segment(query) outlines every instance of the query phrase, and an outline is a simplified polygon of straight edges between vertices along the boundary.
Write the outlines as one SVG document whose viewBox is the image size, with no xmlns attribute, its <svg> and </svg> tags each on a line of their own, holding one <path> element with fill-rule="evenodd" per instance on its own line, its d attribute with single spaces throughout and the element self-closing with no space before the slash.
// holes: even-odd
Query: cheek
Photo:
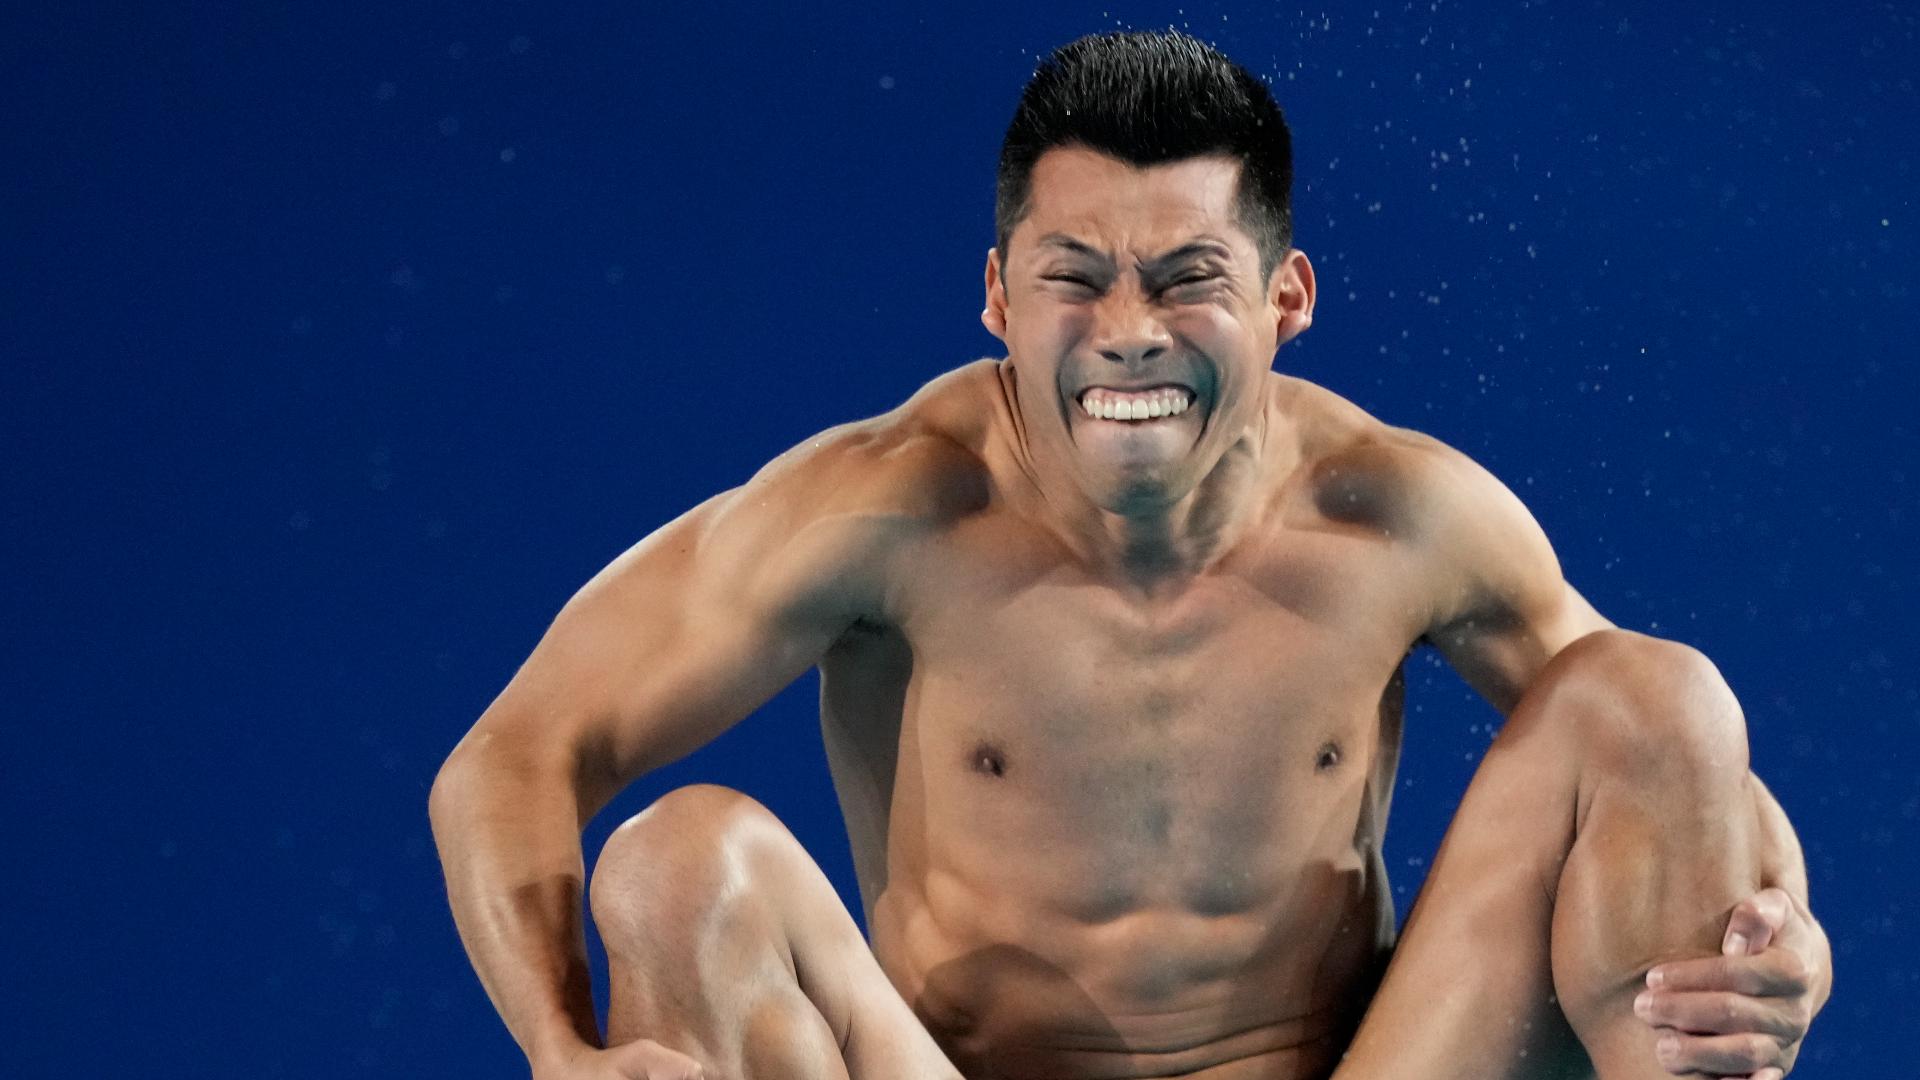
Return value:
<svg viewBox="0 0 1920 1080">
<path fill-rule="evenodd" d="M 1190 309 L 1169 322 L 1169 328 L 1177 338 L 1208 358 L 1224 383 L 1234 383 L 1247 379 L 1246 369 L 1264 365 L 1258 359 L 1262 345 L 1252 327 L 1240 320 L 1233 312 L 1216 307 Z"/>
<path fill-rule="evenodd" d="M 1086 317 L 1069 312 L 1043 310 L 1034 313 L 1014 327 L 1010 324 L 1014 337 L 1026 351 L 1051 357 L 1060 357 L 1068 353 L 1087 334 Z"/>
<path fill-rule="evenodd" d="M 1168 326 L 1176 335 L 1205 346 L 1211 351 L 1224 350 L 1237 351 L 1251 341 L 1252 337 L 1248 325 L 1239 318 L 1237 313 L 1222 305 L 1198 304 L 1182 308 L 1168 320 Z"/>
</svg>

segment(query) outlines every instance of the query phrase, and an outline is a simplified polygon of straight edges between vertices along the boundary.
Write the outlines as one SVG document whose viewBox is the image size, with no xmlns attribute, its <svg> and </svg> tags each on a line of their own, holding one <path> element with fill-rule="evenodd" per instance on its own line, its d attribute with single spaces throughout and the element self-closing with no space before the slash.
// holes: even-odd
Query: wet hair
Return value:
<svg viewBox="0 0 1920 1080">
<path fill-rule="evenodd" d="M 1184 33 L 1172 30 L 1113 32 L 1086 36 L 1060 47 L 1040 63 L 1024 90 L 1002 144 L 996 180 L 995 233 L 1004 268 L 1011 233 L 1029 210 L 1032 167 L 1048 149 L 1081 145 L 1138 167 L 1214 154 L 1232 157 L 1242 163 L 1235 203 L 1239 223 L 1257 243 L 1263 282 L 1291 245 L 1291 139 L 1284 115 L 1265 84 L 1216 49 Z"/>
</svg>

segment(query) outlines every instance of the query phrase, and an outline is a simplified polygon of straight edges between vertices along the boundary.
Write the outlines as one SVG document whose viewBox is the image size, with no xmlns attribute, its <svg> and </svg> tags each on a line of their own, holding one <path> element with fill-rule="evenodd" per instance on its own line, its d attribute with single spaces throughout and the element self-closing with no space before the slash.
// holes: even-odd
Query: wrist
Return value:
<svg viewBox="0 0 1920 1080">
<path fill-rule="evenodd" d="M 523 1047 L 529 1065 L 536 1076 L 547 1070 L 570 1063 L 583 1055 L 599 1048 L 597 1040 L 590 1041 L 583 1037 L 569 1018 L 560 1015 L 532 1034 Z"/>
</svg>

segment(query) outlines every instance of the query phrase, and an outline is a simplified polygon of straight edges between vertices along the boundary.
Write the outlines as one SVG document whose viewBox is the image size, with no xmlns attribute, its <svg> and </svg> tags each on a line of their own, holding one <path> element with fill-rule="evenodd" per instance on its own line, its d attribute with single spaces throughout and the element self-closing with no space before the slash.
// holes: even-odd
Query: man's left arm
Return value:
<svg viewBox="0 0 1920 1080">
<path fill-rule="evenodd" d="M 1614 627 L 1568 583 L 1540 526 L 1515 495 L 1484 469 L 1456 451 L 1420 437 L 1409 452 L 1411 515 L 1437 587 L 1428 637 L 1469 684 L 1505 714 L 1510 713 L 1552 658 L 1581 636 Z M 1799 843 L 1778 803 L 1755 777 L 1764 841 L 1763 890 L 1735 906 L 1726 929 L 1720 957 L 1663 964 L 1652 969 L 1640 1016 L 1652 1025 L 1676 1031 L 1684 1045 L 1691 1036 L 1763 1031 L 1782 1037 L 1790 1064 L 1813 1014 L 1825 1003 L 1831 984 L 1831 955 L 1826 935 L 1808 911 L 1806 873 Z M 1784 1070 L 1766 1069 L 1753 1074 L 1754 1080 L 1775 1080 Z"/>
</svg>

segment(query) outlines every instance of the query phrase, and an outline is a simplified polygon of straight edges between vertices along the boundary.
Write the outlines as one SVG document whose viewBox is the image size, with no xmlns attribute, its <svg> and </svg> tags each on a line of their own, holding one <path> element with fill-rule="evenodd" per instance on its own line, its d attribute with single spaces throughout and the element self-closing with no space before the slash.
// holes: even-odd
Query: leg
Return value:
<svg viewBox="0 0 1920 1080">
<path fill-rule="evenodd" d="M 1405 928 L 1399 948 L 1337 1078 L 1563 1077 L 1598 1074 L 1606 1080 L 1665 1077 L 1654 1052 L 1654 1033 L 1631 1013 L 1647 968 L 1665 960 L 1715 954 L 1731 907 L 1760 887 L 1765 854 L 1740 711 L 1712 666 L 1694 650 L 1619 630 L 1582 638 L 1555 658 L 1514 711 L 1470 784 Z"/>
<path fill-rule="evenodd" d="M 611 993 L 607 1038 L 615 1045 L 645 1036 L 691 1056 L 706 1065 L 709 1077 L 739 1080 L 884 1080 L 894 1077 L 959 1077 L 882 972 L 830 883 L 785 827 L 754 799 L 721 786 L 699 785 L 673 791 L 614 832 L 596 864 L 591 886 L 593 916 L 609 956 Z"/>
</svg>

